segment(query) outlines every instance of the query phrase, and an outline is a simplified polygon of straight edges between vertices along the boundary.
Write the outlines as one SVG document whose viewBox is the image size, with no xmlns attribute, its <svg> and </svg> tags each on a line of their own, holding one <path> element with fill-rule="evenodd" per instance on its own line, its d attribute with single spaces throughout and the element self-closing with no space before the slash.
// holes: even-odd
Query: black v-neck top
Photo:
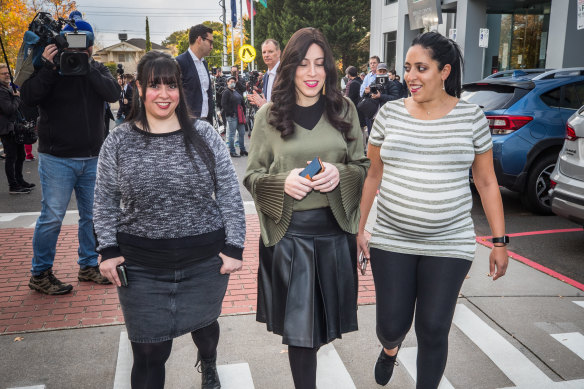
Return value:
<svg viewBox="0 0 584 389">
<path fill-rule="evenodd" d="M 310 106 L 306 107 L 300 106 L 296 104 L 293 110 L 293 119 L 295 123 L 306 129 L 311 130 L 314 128 L 321 118 L 324 111 L 324 107 L 325 99 L 321 96 L 318 101 L 314 104 Z"/>
</svg>

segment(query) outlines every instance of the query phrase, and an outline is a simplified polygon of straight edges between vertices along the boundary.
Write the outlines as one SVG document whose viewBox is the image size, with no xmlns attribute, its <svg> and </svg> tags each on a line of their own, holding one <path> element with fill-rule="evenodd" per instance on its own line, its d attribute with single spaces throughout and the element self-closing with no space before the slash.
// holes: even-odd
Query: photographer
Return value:
<svg viewBox="0 0 584 389">
<path fill-rule="evenodd" d="M 244 80 L 240 77 L 239 71 L 237 66 L 232 66 L 231 69 L 231 77 L 234 77 L 236 81 L 235 88 L 236 91 L 242 95 L 245 91 L 246 93 L 246 84 Z"/>
<path fill-rule="evenodd" d="M 388 74 L 388 69 L 386 63 L 380 63 L 377 67 L 376 76 L 377 74 L 376 81 L 370 85 L 370 97 L 373 99 L 378 99 L 379 105 L 381 108 L 386 102 L 398 99 L 401 97 L 401 89 L 393 81 L 389 79 Z M 386 80 L 382 83 L 377 83 L 378 80 Z M 386 77 L 379 77 L 384 76 Z"/>
<path fill-rule="evenodd" d="M 57 295 L 70 292 L 73 287 L 58 280 L 52 272 L 57 240 L 69 201 L 74 189 L 80 218 L 78 234 L 79 244 L 79 281 L 90 281 L 100 284 L 109 284 L 108 280 L 99 273 L 95 238 L 93 230 L 93 203 L 98 154 L 104 139 L 104 102 L 115 102 L 120 94 L 120 88 L 106 66 L 91 59 L 93 47 L 93 30 L 90 24 L 82 20 L 80 11 L 73 11 L 70 16 L 76 23 L 77 29 L 86 36 L 85 48 L 75 50 L 89 56 L 89 71 L 84 75 L 63 76 L 54 61 L 55 57 L 60 51 L 55 44 L 48 44 L 41 55 L 43 63 L 22 86 L 22 98 L 28 105 L 38 105 L 40 113 L 38 129 L 39 141 L 39 173 L 43 196 L 41 214 L 37 221 L 33 237 L 32 276 L 29 283 L 30 288 L 44 294 Z M 67 25 L 64 30 L 71 31 L 71 27 Z"/>
</svg>

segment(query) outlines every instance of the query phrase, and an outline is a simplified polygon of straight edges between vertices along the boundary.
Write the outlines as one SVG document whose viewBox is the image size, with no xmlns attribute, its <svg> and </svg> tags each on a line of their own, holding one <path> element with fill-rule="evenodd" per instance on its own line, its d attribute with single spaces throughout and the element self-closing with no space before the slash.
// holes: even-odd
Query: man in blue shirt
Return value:
<svg viewBox="0 0 584 389">
<path fill-rule="evenodd" d="M 380 62 L 380 58 L 377 56 L 372 56 L 369 60 L 370 71 L 365 77 L 361 86 L 360 91 L 360 96 L 362 97 L 364 93 L 371 93 L 369 88 L 370 84 L 374 82 L 376 77 L 377 67 Z"/>
</svg>

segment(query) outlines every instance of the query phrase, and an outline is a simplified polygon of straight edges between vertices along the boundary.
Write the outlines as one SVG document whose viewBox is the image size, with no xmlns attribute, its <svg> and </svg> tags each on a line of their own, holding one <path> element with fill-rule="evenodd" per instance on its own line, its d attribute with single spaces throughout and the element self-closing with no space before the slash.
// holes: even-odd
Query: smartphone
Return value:
<svg viewBox="0 0 584 389">
<path fill-rule="evenodd" d="M 358 265 L 362 275 L 365 275 L 366 273 L 368 258 L 365 257 L 363 251 L 360 252 L 358 259 Z M 367 245 L 369 249 L 369 244 L 367 244 Z"/>
<path fill-rule="evenodd" d="M 122 264 L 116 267 L 117 273 L 119 278 L 121 282 L 121 286 L 123 287 L 127 287 L 128 285 L 128 281 L 127 277 L 126 266 Z"/>
<path fill-rule="evenodd" d="M 324 171 L 324 167 L 320 158 L 319 157 L 315 157 L 308 165 L 308 166 L 299 173 L 299 175 L 308 179 L 312 180 L 313 177 L 323 171 Z"/>
</svg>

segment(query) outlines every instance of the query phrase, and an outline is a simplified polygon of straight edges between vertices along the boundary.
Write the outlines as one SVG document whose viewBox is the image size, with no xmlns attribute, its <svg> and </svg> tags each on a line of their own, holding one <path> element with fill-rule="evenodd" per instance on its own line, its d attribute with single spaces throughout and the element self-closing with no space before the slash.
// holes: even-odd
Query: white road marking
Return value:
<svg viewBox="0 0 584 389">
<path fill-rule="evenodd" d="M 113 389 L 131 389 L 131 372 L 133 361 L 133 357 L 130 342 L 128 338 L 127 332 L 123 331 L 120 334 L 117 362 Z"/>
<path fill-rule="evenodd" d="M 237 363 L 239 364 L 220 365 L 216 367 L 220 378 L 221 386 L 224 389 L 253 389 L 255 388 L 248 363 Z"/>
<path fill-rule="evenodd" d="M 580 358 L 584 360 L 584 335 L 578 332 L 574 332 L 570 333 L 551 334 L 552 337 L 565 346 L 570 350 L 580 357 Z"/>
<path fill-rule="evenodd" d="M 320 348 L 317 355 L 317 369 L 316 386 L 320 389 L 357 389 L 351 377 L 332 343 L 330 343 Z"/>
<path fill-rule="evenodd" d="M 580 389 L 584 388 L 584 380 L 573 380 L 571 381 L 564 381 L 541 384 L 534 385 L 516 386 L 512 387 L 500 388 L 501 389 Z"/>
<path fill-rule="evenodd" d="M 574 301 L 572 302 L 578 305 L 583 308 L 584 308 L 584 301 Z"/>
<path fill-rule="evenodd" d="M 416 365 L 417 351 L 417 347 L 401 348 L 398 354 L 398 360 L 400 361 L 414 381 L 415 383 L 417 376 L 417 369 Z M 443 376 L 439 385 L 438 389 L 455 389 L 445 376 Z M 395 369 L 394 372 L 395 375 Z"/>
<path fill-rule="evenodd" d="M 502 336 L 493 329 L 482 320 L 467 307 L 461 304 L 457 304 L 453 322 L 460 330 L 484 352 L 505 375 L 518 387 L 532 388 L 549 388 L 554 382 L 524 355 Z"/>
<path fill-rule="evenodd" d="M 10 389 L 44 389 L 46 388 L 45 385 L 34 385 L 36 386 L 19 387 L 11 388 L 7 388 Z"/>
</svg>

